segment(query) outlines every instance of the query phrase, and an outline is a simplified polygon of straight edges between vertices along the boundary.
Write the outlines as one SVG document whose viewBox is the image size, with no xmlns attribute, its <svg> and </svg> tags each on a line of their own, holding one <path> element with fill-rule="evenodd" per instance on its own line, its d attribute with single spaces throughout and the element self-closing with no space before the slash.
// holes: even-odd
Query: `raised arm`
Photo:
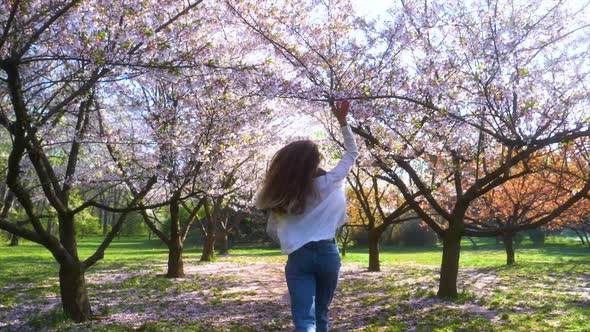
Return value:
<svg viewBox="0 0 590 332">
<path fill-rule="evenodd" d="M 347 122 L 346 117 L 349 112 L 350 104 L 348 100 L 345 100 L 341 102 L 337 102 L 335 106 L 332 110 L 341 127 L 341 129 L 344 141 L 344 146 L 346 151 L 342 158 L 335 167 L 326 174 L 328 180 L 333 182 L 340 181 L 346 178 L 359 154 L 359 152 L 351 129 Z"/>
</svg>

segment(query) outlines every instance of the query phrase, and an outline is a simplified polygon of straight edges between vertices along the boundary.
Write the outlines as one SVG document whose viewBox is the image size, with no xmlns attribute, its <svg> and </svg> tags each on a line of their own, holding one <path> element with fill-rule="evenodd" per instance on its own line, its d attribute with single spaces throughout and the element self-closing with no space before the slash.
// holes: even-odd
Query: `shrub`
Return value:
<svg viewBox="0 0 590 332">
<path fill-rule="evenodd" d="M 533 229 L 528 232 L 529 239 L 532 241 L 535 246 L 539 246 L 544 244 L 545 242 L 546 235 L 544 231 L 540 229 Z"/>
<path fill-rule="evenodd" d="M 438 238 L 435 232 L 427 226 L 419 219 L 412 219 L 399 225 L 394 225 L 389 232 L 389 237 L 383 242 L 390 245 L 413 246 L 431 246 L 436 244 Z"/>
<path fill-rule="evenodd" d="M 76 217 L 76 235 L 80 237 L 84 237 L 90 235 L 101 234 L 102 231 L 100 221 L 98 217 L 88 212 L 88 209 L 79 213 Z"/>
<path fill-rule="evenodd" d="M 355 244 L 362 245 L 368 245 L 368 234 L 367 230 L 363 227 L 350 227 L 350 232 L 351 230 L 350 236 L 352 240 Z"/>
<path fill-rule="evenodd" d="M 414 219 L 404 223 L 400 225 L 400 244 L 407 246 L 432 246 L 436 244 L 437 240 L 437 236 L 435 232 L 431 229 L 422 223 L 422 221 L 418 219 Z"/>
<path fill-rule="evenodd" d="M 122 227 L 121 231 L 121 235 L 126 236 L 143 236 L 148 234 L 148 229 L 143 220 L 141 213 L 137 212 L 132 212 L 127 215 Z"/>
<path fill-rule="evenodd" d="M 400 226 L 402 225 L 397 224 L 395 225 L 391 225 L 389 229 L 386 232 L 387 236 L 384 240 L 383 238 L 383 243 L 389 245 L 393 245 L 397 246 L 401 245 L 401 241 Z"/>
</svg>

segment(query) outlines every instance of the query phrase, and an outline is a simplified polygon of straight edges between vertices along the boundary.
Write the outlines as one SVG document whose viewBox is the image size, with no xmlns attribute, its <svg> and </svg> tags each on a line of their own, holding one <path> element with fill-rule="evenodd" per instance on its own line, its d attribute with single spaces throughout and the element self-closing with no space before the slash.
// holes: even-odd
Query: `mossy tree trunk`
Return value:
<svg viewBox="0 0 590 332">
<path fill-rule="evenodd" d="M 515 262 L 515 252 L 513 242 L 513 234 L 511 233 L 505 233 L 502 235 L 502 239 L 504 244 L 506 255 L 507 261 L 507 265 L 513 265 Z"/>
</svg>

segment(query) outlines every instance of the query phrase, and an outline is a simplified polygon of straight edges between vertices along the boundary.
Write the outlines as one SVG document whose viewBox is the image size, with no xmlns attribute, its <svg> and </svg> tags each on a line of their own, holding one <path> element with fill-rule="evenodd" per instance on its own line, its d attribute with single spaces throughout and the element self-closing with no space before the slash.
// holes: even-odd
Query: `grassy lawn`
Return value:
<svg viewBox="0 0 590 332">
<path fill-rule="evenodd" d="M 390 301 L 389 319 L 378 318 L 368 331 L 394 331 L 411 329 L 425 331 L 590 331 L 590 250 L 575 242 L 552 237 L 546 244 L 540 247 L 524 242 L 516 249 L 516 264 L 511 267 L 505 265 L 506 259 L 503 247 L 488 239 L 479 241 L 477 248 L 472 247 L 469 241 L 464 241 L 460 260 L 459 287 L 461 294 L 457 300 L 442 305 L 435 300 L 436 283 L 421 281 L 425 274 L 434 279 L 438 279 L 438 269 L 433 273 L 425 272 L 424 266 L 439 267 L 441 256 L 440 248 L 406 248 L 386 247 L 381 249 L 381 266 L 390 267 L 399 274 L 383 278 L 386 284 L 395 284 L 396 279 L 417 280 L 416 284 L 402 284 L 398 286 L 380 287 L 365 299 L 370 303 L 379 303 L 393 297 L 396 301 Z M 355 247 L 345 261 L 368 265 L 367 249 Z M 362 281 L 352 285 L 350 293 L 362 291 L 371 294 L 372 284 Z M 466 306 L 476 306 L 478 310 L 465 310 Z"/>
<path fill-rule="evenodd" d="M 468 240 L 463 243 L 458 287 L 462 295 L 455 301 L 441 300 L 435 297 L 441 253 L 441 247 L 417 248 L 381 247 L 382 273 L 368 273 L 363 270 L 368 263 L 367 249 L 362 247 L 350 248 L 344 260 L 340 286 L 332 311 L 340 314 L 333 317 L 335 330 L 384 331 L 590 331 L 590 250 L 572 241 L 550 237 L 545 245 L 536 247 L 526 241 L 516 248 L 516 266 L 506 267 L 503 248 L 490 239 L 479 240 L 475 249 Z M 234 248 L 229 256 L 219 257 L 215 263 L 199 264 L 200 249 L 189 243 L 185 251 L 185 266 L 195 269 L 188 277 L 180 281 L 159 277 L 165 270 L 168 249 L 155 240 L 121 237 L 108 248 L 105 257 L 86 274 L 94 313 L 101 317 L 100 323 L 74 324 L 66 320 L 61 312 L 58 299 L 59 287 L 57 280 L 58 267 L 48 251 L 33 243 L 22 241 L 19 247 L 0 246 L 0 330 L 87 330 L 125 331 L 130 330 L 156 331 L 165 330 L 210 331 L 273 331 L 290 329 L 287 304 L 277 305 L 277 299 L 265 299 L 257 288 L 249 288 L 248 272 L 254 266 L 262 271 L 272 268 L 279 277 L 286 258 L 275 248 L 247 247 Z M 96 237 L 82 239 L 79 244 L 80 254 L 83 258 L 91 255 L 102 239 Z M 159 307 L 180 305 L 176 310 L 189 310 L 187 314 L 162 316 Z M 243 319 L 249 311 L 256 313 L 269 312 L 271 317 L 261 322 L 253 315 Z M 219 323 L 218 314 L 222 308 L 228 322 Z M 142 314 L 140 321 L 124 318 Z M 276 278 L 276 284 L 282 287 L 282 279 Z M 190 319 L 190 313 L 199 319 Z"/>
<path fill-rule="evenodd" d="M 587 262 L 590 258 L 590 249 L 582 246 L 576 241 L 553 237 L 549 237 L 546 244 L 539 246 L 535 246 L 529 241 L 524 241 L 515 249 L 516 262 L 537 263 L 544 263 Z M 460 262 L 460 267 L 486 267 L 503 266 L 506 262 L 506 258 L 502 244 L 497 244 L 494 239 L 476 239 L 477 247 L 473 246 L 469 240 L 463 240 Z M 412 263 L 424 265 L 439 265 L 442 257 L 442 245 L 432 247 L 406 247 L 382 246 L 380 257 L 383 265 L 389 265 L 403 263 Z M 368 265 L 368 248 L 356 247 L 347 251 L 345 261 Z"/>
</svg>

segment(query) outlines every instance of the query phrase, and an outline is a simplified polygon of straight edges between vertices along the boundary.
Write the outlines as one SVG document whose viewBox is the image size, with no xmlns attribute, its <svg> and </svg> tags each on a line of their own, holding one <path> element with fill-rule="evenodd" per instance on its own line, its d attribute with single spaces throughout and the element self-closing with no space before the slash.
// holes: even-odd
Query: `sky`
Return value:
<svg viewBox="0 0 590 332">
<path fill-rule="evenodd" d="M 386 10 L 395 5 L 396 1 L 372 0 L 353 0 L 353 5 L 355 9 L 360 15 L 369 17 L 370 18 L 377 18 L 381 14 L 385 13 Z"/>
<path fill-rule="evenodd" d="M 392 1 L 394 0 L 351 0 L 356 11 L 361 15 L 366 16 L 370 18 L 376 18 L 380 15 L 384 14 L 386 10 L 401 3 L 401 0 Z M 571 6 L 571 8 L 581 8 L 586 6 L 586 11 L 590 16 L 590 9 L 589 0 L 566 0 L 565 2 Z M 552 0 L 550 1 L 542 1 L 545 3 L 550 4 L 558 1 Z M 468 2 L 471 0 L 465 0 Z M 518 0 L 514 1 L 518 3 Z"/>
</svg>

